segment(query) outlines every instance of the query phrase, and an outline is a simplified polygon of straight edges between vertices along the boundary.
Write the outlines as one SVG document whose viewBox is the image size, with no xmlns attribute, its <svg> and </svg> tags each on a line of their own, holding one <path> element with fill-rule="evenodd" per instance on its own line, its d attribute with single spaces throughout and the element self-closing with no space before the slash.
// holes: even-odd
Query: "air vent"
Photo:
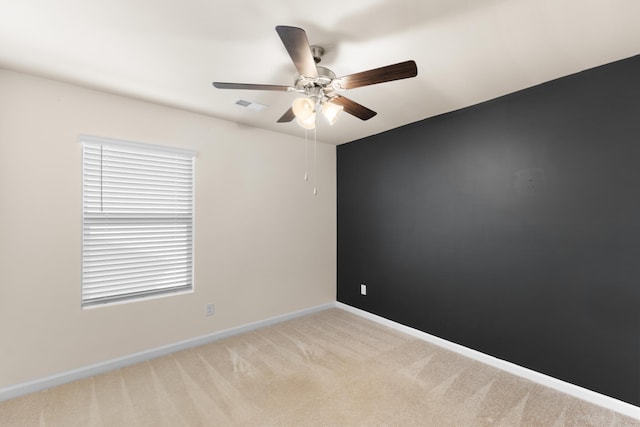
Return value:
<svg viewBox="0 0 640 427">
<path fill-rule="evenodd" d="M 242 99 L 240 99 L 236 101 L 236 105 L 240 105 L 240 106 L 248 108 L 255 111 L 260 111 L 266 108 L 267 107 L 266 105 L 255 102 Z"/>
</svg>

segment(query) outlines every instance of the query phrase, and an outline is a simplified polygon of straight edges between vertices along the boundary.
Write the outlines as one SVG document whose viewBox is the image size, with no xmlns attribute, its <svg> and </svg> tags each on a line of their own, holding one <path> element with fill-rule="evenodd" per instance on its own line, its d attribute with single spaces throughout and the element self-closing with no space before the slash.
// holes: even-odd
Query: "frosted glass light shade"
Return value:
<svg viewBox="0 0 640 427">
<path fill-rule="evenodd" d="M 299 125 L 305 129 L 314 129 L 315 127 L 316 114 L 312 113 L 309 117 L 305 119 L 301 119 L 300 117 L 297 117 L 296 120 Z"/>
<path fill-rule="evenodd" d="M 326 101 L 322 106 L 322 112 L 325 117 L 328 121 L 330 125 L 333 125 L 336 121 L 338 114 L 343 110 L 343 106 L 334 103 L 330 101 Z"/>
<path fill-rule="evenodd" d="M 298 98 L 293 101 L 292 108 L 294 114 L 298 119 L 305 120 L 309 118 L 310 116 L 314 114 L 314 107 L 315 107 L 314 103 L 311 99 L 307 98 Z"/>
</svg>

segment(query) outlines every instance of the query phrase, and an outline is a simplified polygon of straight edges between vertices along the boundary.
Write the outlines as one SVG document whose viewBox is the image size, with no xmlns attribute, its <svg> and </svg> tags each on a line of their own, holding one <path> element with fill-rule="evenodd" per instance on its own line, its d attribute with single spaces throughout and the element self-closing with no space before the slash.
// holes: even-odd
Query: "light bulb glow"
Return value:
<svg viewBox="0 0 640 427">
<path fill-rule="evenodd" d="M 336 122 L 338 114 L 343 110 L 343 106 L 334 103 L 330 101 L 326 101 L 322 106 L 322 112 L 325 117 L 331 126 Z"/>
<path fill-rule="evenodd" d="M 294 114 L 297 118 L 302 120 L 306 120 L 314 114 L 314 108 L 315 106 L 312 100 L 308 98 L 298 98 L 293 101 L 292 108 Z"/>
<path fill-rule="evenodd" d="M 315 128 L 316 113 L 312 113 L 309 117 L 305 119 L 301 119 L 300 117 L 297 117 L 296 120 L 299 125 L 305 129 L 309 129 L 310 130 Z"/>
</svg>

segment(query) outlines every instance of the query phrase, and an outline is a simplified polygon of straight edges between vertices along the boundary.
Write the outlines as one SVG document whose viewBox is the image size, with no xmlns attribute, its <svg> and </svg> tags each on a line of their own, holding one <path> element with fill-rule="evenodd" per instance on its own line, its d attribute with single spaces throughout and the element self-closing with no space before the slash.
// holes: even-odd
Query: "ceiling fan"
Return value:
<svg viewBox="0 0 640 427">
<path fill-rule="evenodd" d="M 213 82 L 213 86 L 219 89 L 236 89 L 296 92 L 305 96 L 294 100 L 292 106 L 279 118 L 278 123 L 290 122 L 295 118 L 300 125 L 307 129 L 315 128 L 316 111 L 321 111 L 331 125 L 335 122 L 337 116 L 342 110 L 362 120 L 367 120 L 374 117 L 377 113 L 339 93 L 346 90 L 391 81 L 413 77 L 417 76 L 417 67 L 415 61 L 411 60 L 340 77 L 336 77 L 335 73 L 325 67 L 318 65 L 324 52 L 323 47 L 310 45 L 304 30 L 298 27 L 286 26 L 277 26 L 276 30 L 291 58 L 299 74 L 295 81 L 293 86 L 218 82 Z"/>
</svg>

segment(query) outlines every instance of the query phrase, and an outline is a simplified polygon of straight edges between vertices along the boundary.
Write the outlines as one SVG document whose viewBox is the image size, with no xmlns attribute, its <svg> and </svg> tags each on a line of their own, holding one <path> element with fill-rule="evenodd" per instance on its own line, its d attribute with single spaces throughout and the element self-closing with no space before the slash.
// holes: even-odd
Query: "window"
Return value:
<svg viewBox="0 0 640 427">
<path fill-rule="evenodd" d="M 193 199 L 194 153 L 190 151 L 86 136 L 79 138 L 83 145 L 83 230 L 82 263 L 82 307 L 194 289 L 193 288 Z"/>
</svg>

